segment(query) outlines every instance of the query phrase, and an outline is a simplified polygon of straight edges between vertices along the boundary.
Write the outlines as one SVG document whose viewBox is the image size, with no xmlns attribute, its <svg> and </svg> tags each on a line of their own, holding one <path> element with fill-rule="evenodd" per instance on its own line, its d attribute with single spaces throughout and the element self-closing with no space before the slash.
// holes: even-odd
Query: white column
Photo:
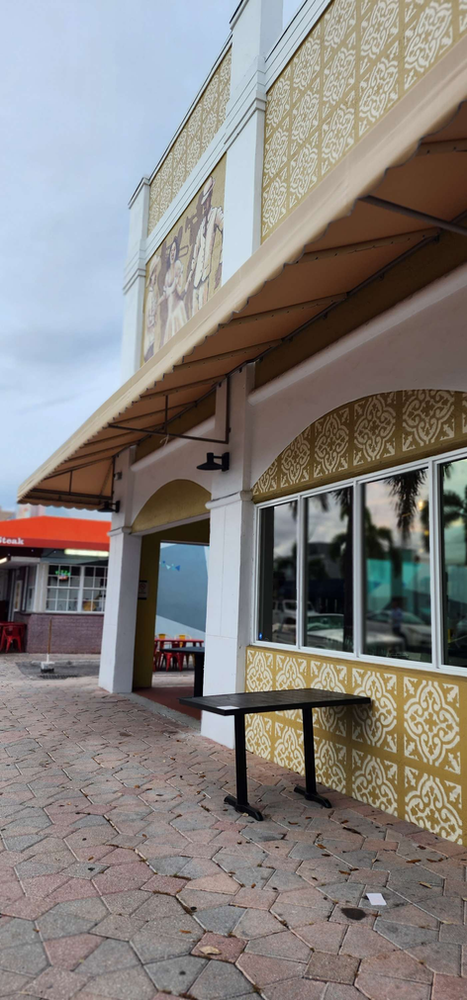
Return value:
<svg viewBox="0 0 467 1000">
<path fill-rule="evenodd" d="M 141 538 L 131 534 L 131 516 L 134 481 L 131 465 L 134 458 L 134 449 L 128 449 L 117 458 L 115 465 L 114 499 L 120 503 L 119 513 L 113 514 L 110 538 L 108 576 L 99 679 L 99 685 L 109 691 L 127 693 L 132 690 L 137 602 L 140 562 Z"/>
<path fill-rule="evenodd" d="M 211 479 L 212 501 L 206 505 L 211 511 L 204 687 L 204 694 L 230 693 L 244 690 L 245 663 L 246 647 L 250 640 L 254 554 L 254 508 L 248 488 L 250 473 L 250 437 L 248 423 L 248 395 L 252 388 L 253 366 L 248 366 L 231 379 L 230 434 L 230 471 L 213 473 Z M 233 746 L 233 723 L 231 718 L 225 718 L 209 713 L 203 713 L 202 734 L 229 746 Z"/>
<path fill-rule="evenodd" d="M 246 647 L 250 639 L 250 615 L 252 582 L 254 565 L 253 540 L 253 506 L 250 493 L 239 493 L 208 504 L 211 510 L 210 545 L 208 587 L 208 601 L 206 631 L 206 655 L 204 677 L 204 694 L 223 694 L 244 690 L 245 664 Z M 226 745 L 233 746 L 233 720 L 209 713 L 202 713 L 202 734 Z"/>
<path fill-rule="evenodd" d="M 124 310 L 121 364 L 122 383 L 131 377 L 141 366 L 141 358 L 144 302 L 146 271 L 145 259 L 149 204 L 149 181 L 144 177 L 130 200 L 130 218 L 129 237 L 124 279 Z"/>
<path fill-rule="evenodd" d="M 283 27 L 283 0 L 243 0 L 238 5 L 230 21 L 230 27 L 233 35 L 232 52 L 231 93 L 241 85 L 251 65 L 258 56 L 266 56 L 282 33 Z"/>
<path fill-rule="evenodd" d="M 232 50 L 231 95 L 228 108 L 226 144 L 228 148 L 224 205 L 224 211 L 227 222 L 224 232 L 223 263 L 223 282 L 227 281 L 261 244 L 261 199 L 264 143 L 264 123 L 266 103 L 265 72 L 265 57 L 282 32 L 283 0 L 242 0 L 230 23 L 233 37 Z"/>
<path fill-rule="evenodd" d="M 110 530 L 108 578 L 99 679 L 99 686 L 111 692 L 127 693 L 132 691 L 137 599 L 140 562 L 141 538 L 131 534 L 129 528 L 124 526 Z"/>
</svg>

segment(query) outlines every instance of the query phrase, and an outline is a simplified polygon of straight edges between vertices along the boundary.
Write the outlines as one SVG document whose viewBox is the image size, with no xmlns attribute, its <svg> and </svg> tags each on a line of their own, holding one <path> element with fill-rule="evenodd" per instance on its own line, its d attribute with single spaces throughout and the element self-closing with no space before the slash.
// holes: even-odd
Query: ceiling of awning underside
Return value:
<svg viewBox="0 0 467 1000">
<path fill-rule="evenodd" d="M 232 371 L 283 345 L 284 341 L 310 322 L 310 339 L 313 335 L 312 320 L 342 303 L 364 282 L 369 282 L 408 252 L 421 248 L 442 231 L 433 224 L 357 200 L 348 216 L 331 222 L 322 236 L 303 246 L 302 255 L 292 263 L 284 262 L 255 294 L 250 295 L 246 284 L 243 307 L 214 328 L 141 392 L 130 393 L 132 381 L 96 413 L 92 432 L 86 437 L 86 424 L 50 462 L 24 484 L 19 496 L 24 501 L 96 508 L 112 495 L 114 458 L 121 451 L 164 429 L 167 415 L 169 432 L 172 421 L 211 391 Z M 381 183 L 373 191 L 379 198 L 443 220 L 455 220 L 467 213 L 467 104 L 462 104 L 448 125 L 436 134 L 423 138 L 407 162 L 388 169 Z"/>
</svg>

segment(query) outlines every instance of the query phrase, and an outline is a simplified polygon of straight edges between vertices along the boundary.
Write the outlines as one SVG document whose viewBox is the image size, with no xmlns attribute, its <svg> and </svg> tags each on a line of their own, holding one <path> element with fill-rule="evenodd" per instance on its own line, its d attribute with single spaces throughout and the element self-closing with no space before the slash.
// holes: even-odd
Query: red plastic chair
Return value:
<svg viewBox="0 0 467 1000">
<path fill-rule="evenodd" d="M 179 672 L 183 670 L 184 662 L 187 655 L 182 651 L 186 645 L 186 640 L 172 640 L 170 644 L 174 649 L 180 649 L 180 652 L 172 652 L 167 658 L 167 671 L 169 668 L 169 660 L 170 662 L 170 666 L 173 670 L 175 664 L 178 668 Z"/>
<path fill-rule="evenodd" d="M 16 643 L 19 652 L 23 652 L 23 645 L 24 625 L 20 624 L 8 624 L 3 627 L 0 649 L 0 653 L 4 651 L 8 652 L 13 644 Z"/>
</svg>

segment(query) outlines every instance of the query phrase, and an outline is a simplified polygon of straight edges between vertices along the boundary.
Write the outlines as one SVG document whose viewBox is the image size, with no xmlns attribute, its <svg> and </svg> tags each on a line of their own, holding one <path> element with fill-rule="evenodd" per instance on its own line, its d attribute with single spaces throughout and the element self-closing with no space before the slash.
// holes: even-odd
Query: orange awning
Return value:
<svg viewBox="0 0 467 1000">
<path fill-rule="evenodd" d="M 4 521 L 0 521 L 0 547 L 64 549 L 68 548 L 107 552 L 109 548 L 109 539 L 108 534 L 111 528 L 111 521 L 45 516 L 30 517 Z"/>
</svg>

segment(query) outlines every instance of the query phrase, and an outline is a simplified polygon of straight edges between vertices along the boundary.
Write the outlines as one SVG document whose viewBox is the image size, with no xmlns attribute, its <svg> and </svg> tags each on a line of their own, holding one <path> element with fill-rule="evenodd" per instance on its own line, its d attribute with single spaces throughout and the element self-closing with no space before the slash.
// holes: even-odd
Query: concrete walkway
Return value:
<svg viewBox="0 0 467 1000">
<path fill-rule="evenodd" d="M 304 801 L 292 792 L 297 776 L 250 756 L 251 799 L 261 804 L 267 819 L 258 824 L 224 806 L 224 794 L 233 787 L 233 754 L 181 724 L 158 715 L 123 696 L 111 696 L 97 689 L 95 678 L 52 680 L 24 678 L 12 657 L 0 657 L 0 818 L 3 843 L 0 855 L 0 997 L 18 1000 L 27 996 L 52 1000 L 168 1000 L 167 995 L 207 1000 L 261 996 L 267 1000 L 462 1000 L 467 997 L 466 850 L 335 793 L 329 794 L 335 807 L 331 813 Z M 387 907 L 370 907 L 365 892 L 382 891 Z"/>
</svg>

